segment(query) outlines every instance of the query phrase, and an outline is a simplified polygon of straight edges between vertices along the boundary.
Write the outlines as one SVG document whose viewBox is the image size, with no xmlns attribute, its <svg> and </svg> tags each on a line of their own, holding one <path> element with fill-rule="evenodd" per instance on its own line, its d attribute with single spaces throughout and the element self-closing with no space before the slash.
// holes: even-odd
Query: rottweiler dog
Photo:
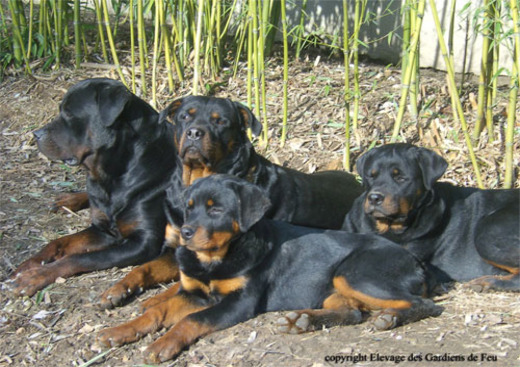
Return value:
<svg viewBox="0 0 520 367">
<path fill-rule="evenodd" d="M 170 219 L 167 232 L 170 246 L 175 247 L 178 242 L 179 229 L 182 224 L 182 210 L 176 207 L 178 202 L 176 195 L 198 178 L 204 177 L 217 173 L 228 174 L 245 179 L 263 188 L 266 192 L 272 204 L 267 211 L 267 217 L 299 225 L 330 229 L 339 229 L 347 212 L 363 190 L 354 175 L 340 171 L 327 171 L 308 174 L 274 164 L 255 152 L 254 148 L 247 134 L 249 128 L 254 135 L 259 135 L 262 129 L 262 125 L 248 108 L 237 102 L 221 98 L 194 96 L 174 100 L 161 114 L 160 121 L 173 123 L 175 132 L 174 141 L 178 154 L 178 164 L 182 167 L 180 175 L 176 172 L 167 191 L 167 213 Z M 159 283 L 171 280 L 179 275 L 171 255 L 166 252 L 164 256 L 131 272 L 120 282 L 106 292 L 102 298 L 101 305 L 107 307 L 120 304 L 122 299 L 135 292 Z"/>
<path fill-rule="evenodd" d="M 91 226 L 80 232 L 53 240 L 38 253 L 20 265 L 12 277 L 14 292 L 21 295 L 31 295 L 51 283 L 57 278 L 95 270 L 139 264 L 149 261 L 160 254 L 167 222 L 163 207 L 166 196 L 165 191 L 171 176 L 177 165 L 172 126 L 160 122 L 158 112 L 145 102 L 131 93 L 122 83 L 109 79 L 90 79 L 79 82 L 69 89 L 62 101 L 59 114 L 54 120 L 33 133 L 40 151 L 51 160 L 60 160 L 71 166 L 82 165 L 88 171 L 87 188 L 88 195 L 82 194 L 84 198 L 88 197 L 91 210 Z"/>
<path fill-rule="evenodd" d="M 424 271 L 420 263 L 405 249 L 379 236 L 352 234 L 346 232 L 308 228 L 262 218 L 271 208 L 267 193 L 256 185 L 229 175 L 216 174 L 196 181 L 187 189 L 184 199 L 184 223 L 180 230 L 181 240 L 176 255 L 180 268 L 180 282 L 173 297 L 149 309 L 141 316 L 120 326 L 101 331 L 98 338 L 105 346 L 115 346 L 132 342 L 161 328 L 173 327 L 146 349 L 146 359 L 153 362 L 168 360 L 201 337 L 211 332 L 232 326 L 265 312 L 296 309 L 277 321 L 281 332 L 300 333 L 325 326 L 357 324 L 369 317 L 374 329 L 384 330 L 440 314 L 442 308 L 423 296 L 428 288 Z"/>
<path fill-rule="evenodd" d="M 355 203 L 345 219 L 343 230 L 359 233 L 376 233 L 402 245 L 418 258 L 428 264 L 439 282 L 468 281 L 478 290 L 489 288 L 514 291 L 520 291 L 519 269 L 520 265 L 520 189 L 500 190 L 483 190 L 466 187 L 459 187 L 436 181 L 444 174 L 448 163 L 433 151 L 408 144 L 389 144 L 368 151 L 357 160 L 357 169 L 362 178 L 366 191 Z"/>
</svg>

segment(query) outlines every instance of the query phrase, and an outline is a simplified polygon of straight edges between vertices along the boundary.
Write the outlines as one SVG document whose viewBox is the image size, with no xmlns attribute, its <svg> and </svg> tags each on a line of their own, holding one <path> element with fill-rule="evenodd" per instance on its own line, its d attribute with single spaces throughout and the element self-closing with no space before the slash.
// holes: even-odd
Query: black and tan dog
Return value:
<svg viewBox="0 0 520 367">
<path fill-rule="evenodd" d="M 436 182 L 445 172 L 448 163 L 433 151 L 407 144 L 389 144 L 369 151 L 357 160 L 357 169 L 363 180 L 366 191 L 356 202 L 353 208 L 346 217 L 343 229 L 358 233 L 376 233 L 402 245 L 421 260 L 429 265 L 439 281 L 471 281 L 476 287 L 520 291 L 519 271 L 520 263 L 520 191 L 516 189 L 506 190 L 480 190 L 475 188 L 457 187 L 447 183 Z"/>
<path fill-rule="evenodd" d="M 232 326 L 265 312 L 296 309 L 277 322 L 282 332 L 296 333 L 312 330 L 323 326 L 355 324 L 364 320 L 372 311 L 371 322 L 376 329 L 386 329 L 440 314 L 443 309 L 422 296 L 427 288 L 422 267 L 411 254 L 399 246 L 378 236 L 354 234 L 296 226 L 284 222 L 261 219 L 269 210 L 270 204 L 263 190 L 257 186 L 229 175 L 214 175 L 197 181 L 185 193 L 184 224 L 181 228 L 181 244 L 176 253 L 181 273 L 180 282 L 173 297 L 149 309 L 140 317 L 123 325 L 101 331 L 99 338 L 104 345 L 115 346 L 134 341 L 161 328 L 174 326 L 146 350 L 146 359 L 156 363 L 173 357 L 200 337 L 217 330 Z"/>
<path fill-rule="evenodd" d="M 362 187 L 351 174 L 339 171 L 329 171 L 307 174 L 274 164 L 256 153 L 247 135 L 248 127 L 255 136 L 261 133 L 262 126 L 249 109 L 241 104 L 228 99 L 196 96 L 190 96 L 173 101 L 161 114 L 161 120 L 171 122 L 175 128 L 175 142 L 182 174 L 176 172 L 168 189 L 168 212 L 170 225 L 167 230 L 170 246 L 176 246 L 178 235 L 178 229 L 182 223 L 182 211 L 177 208 L 177 194 L 183 189 L 178 185 L 187 187 L 196 179 L 218 173 L 230 174 L 247 180 L 263 188 L 266 192 L 272 204 L 267 211 L 267 217 L 300 225 L 331 229 L 339 229 L 347 212 L 352 205 L 354 199 L 362 193 Z M 135 292 L 161 282 L 166 282 L 178 276 L 178 267 L 173 263 L 171 255 L 166 254 L 155 261 L 137 268 L 103 295 L 100 305 L 107 307 L 120 304 L 121 300 Z"/>
<path fill-rule="evenodd" d="M 91 79 L 76 83 L 66 94 L 60 106 L 60 113 L 53 121 L 34 133 L 40 151 L 52 160 L 60 160 L 72 166 L 83 165 L 88 171 L 87 191 L 91 210 L 92 225 L 81 232 L 53 240 L 37 254 L 20 265 L 12 277 L 14 293 L 29 295 L 51 283 L 58 277 L 67 277 L 74 274 L 113 267 L 140 264 L 150 260 L 159 255 L 164 238 L 166 218 L 163 208 L 165 197 L 165 189 L 176 166 L 176 152 L 174 144 L 172 127 L 159 121 L 159 115 L 151 106 L 128 91 L 122 83 L 108 79 Z"/>
</svg>

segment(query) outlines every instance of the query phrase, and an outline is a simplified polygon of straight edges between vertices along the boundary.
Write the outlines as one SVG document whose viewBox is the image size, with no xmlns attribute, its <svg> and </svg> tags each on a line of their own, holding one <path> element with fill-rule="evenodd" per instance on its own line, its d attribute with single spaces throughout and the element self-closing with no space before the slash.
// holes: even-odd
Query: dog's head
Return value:
<svg viewBox="0 0 520 367">
<path fill-rule="evenodd" d="M 422 201 L 431 189 L 433 185 L 444 173 L 447 167 L 447 162 L 433 151 L 408 144 L 389 144 L 370 150 L 359 158 L 356 163 L 358 172 L 362 178 L 366 193 L 364 203 L 364 212 L 375 220 L 377 231 L 382 234 L 387 232 L 402 233 L 409 224 L 410 214 Z"/>
<path fill-rule="evenodd" d="M 228 250 L 229 245 L 233 239 L 246 232 L 263 217 L 270 204 L 269 200 L 263 190 L 257 186 L 246 181 L 230 175 L 215 174 L 198 180 L 186 190 L 184 202 L 184 223 L 180 231 L 181 237 L 180 244 L 195 252 L 199 260 L 206 263 L 220 261 L 224 258 Z"/>
<path fill-rule="evenodd" d="M 262 126 L 249 109 L 241 104 L 228 99 L 198 96 L 190 96 L 173 101 L 166 109 L 161 112 L 160 120 L 172 123 L 175 127 L 175 144 L 179 155 L 183 163 L 183 182 L 187 187 L 198 178 L 204 177 L 216 173 L 229 173 L 229 168 L 241 153 L 241 149 L 247 149 L 252 146 L 247 136 L 247 129 L 250 128 L 253 134 L 257 136 L 262 131 Z"/>
<path fill-rule="evenodd" d="M 153 128 L 158 122 L 158 113 L 145 102 L 134 95 L 120 82 L 109 79 L 100 78 L 98 79 L 87 79 L 76 84 L 67 91 L 60 105 L 59 115 L 42 128 L 33 133 L 41 152 L 52 160 L 60 160 L 70 165 L 84 164 L 90 170 L 97 160 L 96 155 L 104 151 L 109 158 L 114 160 L 132 154 L 128 150 L 132 140 L 147 139 L 158 130 Z"/>
</svg>

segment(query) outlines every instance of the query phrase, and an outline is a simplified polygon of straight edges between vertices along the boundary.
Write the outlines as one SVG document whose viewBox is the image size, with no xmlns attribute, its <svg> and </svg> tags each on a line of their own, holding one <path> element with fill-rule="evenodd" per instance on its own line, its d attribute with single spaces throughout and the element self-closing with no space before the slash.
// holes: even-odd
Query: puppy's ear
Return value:
<svg viewBox="0 0 520 367">
<path fill-rule="evenodd" d="M 435 182 L 443 175 L 447 168 L 448 164 L 444 158 L 432 151 L 424 148 L 416 147 L 415 150 L 416 155 L 419 166 L 422 172 L 423 180 L 426 189 L 430 190 Z"/>
<path fill-rule="evenodd" d="M 361 177 L 364 181 L 365 179 L 369 168 L 368 165 L 368 158 L 372 156 L 376 148 L 373 148 L 359 157 L 356 162 L 356 168 L 358 173 Z"/>
<path fill-rule="evenodd" d="M 234 103 L 238 110 L 241 119 L 244 124 L 245 128 L 250 128 L 254 136 L 259 136 L 262 131 L 262 125 L 254 115 L 250 109 L 243 105 L 235 101 Z"/>
<path fill-rule="evenodd" d="M 159 119 L 159 124 L 161 124 L 165 122 L 168 122 L 174 125 L 175 125 L 174 116 L 176 112 L 180 107 L 182 104 L 184 100 L 184 98 L 180 98 L 176 100 L 175 100 L 171 103 L 163 110 L 160 112 Z"/>
<path fill-rule="evenodd" d="M 108 127 L 114 125 L 114 124 L 122 113 L 125 107 L 132 97 L 132 93 L 121 83 L 116 83 L 118 84 L 105 85 L 97 92 L 97 100 L 99 111 L 99 115 L 104 125 Z"/>
<path fill-rule="evenodd" d="M 241 233 L 247 232 L 250 228 L 262 218 L 270 207 L 271 203 L 264 190 L 259 187 L 244 180 L 239 182 L 233 182 L 234 189 L 237 193 L 239 204 L 239 216 L 238 221 Z"/>
</svg>

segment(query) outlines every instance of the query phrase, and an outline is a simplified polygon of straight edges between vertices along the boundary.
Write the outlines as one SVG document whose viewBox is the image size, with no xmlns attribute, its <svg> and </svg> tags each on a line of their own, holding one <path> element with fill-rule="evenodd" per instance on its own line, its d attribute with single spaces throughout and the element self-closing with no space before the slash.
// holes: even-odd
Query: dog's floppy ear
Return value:
<svg viewBox="0 0 520 367">
<path fill-rule="evenodd" d="M 164 122 L 168 122 L 172 124 L 175 124 L 174 118 L 173 118 L 176 112 L 180 107 L 184 101 L 184 98 L 180 98 L 175 100 L 171 103 L 163 110 L 160 112 L 159 119 L 159 124 L 161 124 Z"/>
<path fill-rule="evenodd" d="M 447 168 L 448 164 L 444 158 L 432 151 L 424 148 L 416 147 L 415 151 L 418 163 L 422 172 L 423 180 L 426 189 L 430 190 L 435 182 L 443 175 Z"/>
<path fill-rule="evenodd" d="M 234 102 L 234 103 L 238 110 L 242 121 L 243 121 L 246 128 L 250 128 L 254 136 L 259 136 L 262 131 L 262 125 L 254 115 L 250 109 L 238 102 Z"/>
<path fill-rule="evenodd" d="M 113 125 L 118 119 L 125 107 L 132 97 L 132 93 L 121 83 L 117 83 L 116 85 L 104 85 L 97 93 L 97 100 L 99 111 L 99 115 L 104 125 L 108 127 Z"/>
<path fill-rule="evenodd" d="M 366 176 L 368 167 L 366 167 L 367 165 L 367 159 L 371 156 L 372 156 L 375 150 L 374 148 L 361 155 L 356 161 L 356 168 L 358 173 L 364 181 Z"/>
<path fill-rule="evenodd" d="M 263 217 L 271 205 L 271 203 L 264 190 L 257 186 L 244 180 L 245 181 L 234 181 L 232 182 L 234 189 L 237 194 L 239 203 L 239 216 L 238 221 L 241 233 L 245 233 L 248 230 Z"/>
</svg>

